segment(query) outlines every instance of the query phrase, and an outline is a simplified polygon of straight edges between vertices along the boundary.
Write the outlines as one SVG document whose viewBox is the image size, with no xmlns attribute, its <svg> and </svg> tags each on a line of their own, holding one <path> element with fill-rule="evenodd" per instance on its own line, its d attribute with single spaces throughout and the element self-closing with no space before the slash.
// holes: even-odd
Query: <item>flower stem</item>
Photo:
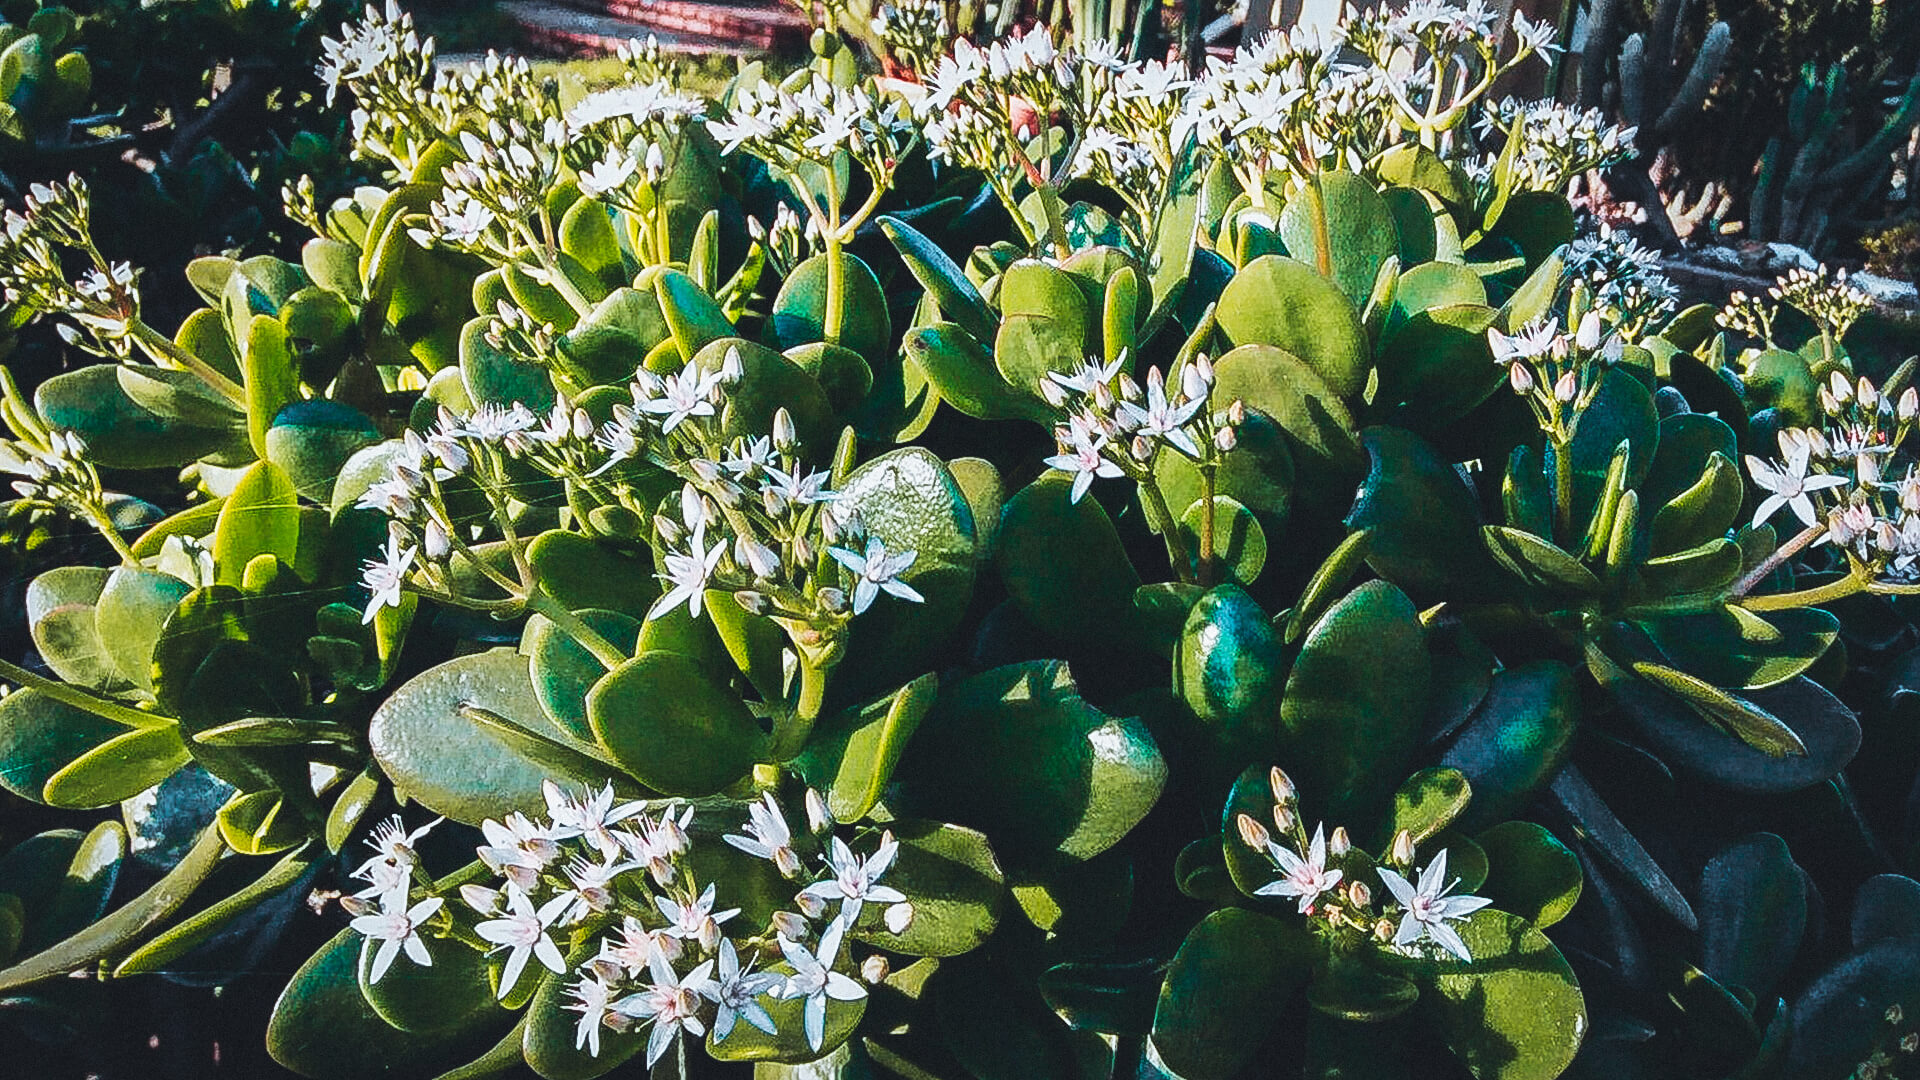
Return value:
<svg viewBox="0 0 1920 1080">
<path fill-rule="evenodd" d="M 1145 469 L 1136 481 L 1144 497 L 1143 502 L 1150 524 L 1160 532 L 1168 549 L 1170 563 L 1179 579 L 1184 582 L 1194 581 L 1194 566 L 1178 530 L 1178 524 L 1150 472 Z"/>
<path fill-rule="evenodd" d="M 1805 548 L 1825 532 L 1823 523 L 1808 527 L 1777 549 L 1734 585 L 1730 593 L 1730 598 L 1737 599 L 1743 597 L 1788 560 Z"/>
<path fill-rule="evenodd" d="M 142 321 L 136 320 L 130 324 L 130 331 L 135 340 L 158 362 L 163 358 L 196 375 L 210 387 L 244 411 L 248 404 L 244 388 Z"/>
<path fill-rule="evenodd" d="M 776 724 L 772 752 L 777 761 L 789 761 L 804 748 L 813 727 L 823 710 L 831 666 L 810 659 L 802 651 L 799 662 L 799 697 L 793 712 Z"/>
<path fill-rule="evenodd" d="M 1216 517 L 1215 494 L 1217 466 L 1204 465 L 1200 468 L 1203 484 L 1203 516 L 1200 543 L 1198 574 L 1199 583 L 1203 588 L 1212 586 L 1216 549 Z"/>
<path fill-rule="evenodd" d="M 1824 585 L 1793 592 L 1750 597 L 1739 600 L 1740 605 L 1751 611 L 1767 611 L 1816 606 L 1838 600 L 1865 590 L 1867 583 L 1863 575 L 1855 573 Z"/>
<path fill-rule="evenodd" d="M 610 671 L 631 659 L 627 655 L 594 630 L 575 613 L 536 585 L 528 592 L 527 609 L 543 615 L 590 652 L 601 665 Z"/>
<path fill-rule="evenodd" d="M 1573 530 L 1572 524 L 1574 489 L 1570 439 L 1556 440 L 1553 445 L 1555 472 L 1555 543 L 1571 538 Z"/>
<path fill-rule="evenodd" d="M 5 660 L 0 660 L 0 678 L 12 682 L 25 689 L 31 689 L 49 698 L 104 718 L 138 729 L 160 728 L 176 721 L 161 714 L 146 712 L 94 694 L 67 683 L 46 678 Z"/>
</svg>

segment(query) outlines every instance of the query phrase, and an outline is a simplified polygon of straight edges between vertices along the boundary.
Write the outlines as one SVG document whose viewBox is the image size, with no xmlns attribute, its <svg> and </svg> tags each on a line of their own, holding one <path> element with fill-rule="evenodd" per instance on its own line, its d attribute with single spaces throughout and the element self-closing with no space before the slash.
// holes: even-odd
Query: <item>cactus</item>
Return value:
<svg viewBox="0 0 1920 1080">
<path fill-rule="evenodd" d="M 1847 119 L 1846 73 L 1837 63 L 1821 78 L 1812 64 L 1806 66 L 1790 100 L 1786 133 L 1770 139 L 1760 162 L 1749 214 L 1749 234 L 1757 238 L 1784 240 L 1812 249 L 1821 244 L 1835 210 L 1860 205 L 1878 189 L 1885 177 L 1891 151 L 1920 121 L 1920 74 L 1910 80 L 1898 102 L 1874 135 L 1849 154 L 1836 140 L 1842 137 Z"/>
<path fill-rule="evenodd" d="M 1679 129 L 1703 110 L 1708 92 L 1723 70 L 1732 44 L 1731 28 L 1723 21 L 1712 23 L 1691 62 L 1683 65 L 1679 59 L 1682 0 L 1658 0 L 1648 32 L 1628 35 L 1617 52 L 1615 81 L 1606 79 L 1609 49 L 1618 29 L 1621 0 L 1594 0 L 1581 77 L 1581 106 L 1588 108 L 1601 107 L 1610 95 L 1623 122 L 1637 126 L 1635 145 L 1639 155 L 1609 172 L 1609 182 L 1627 196 L 1650 208 L 1665 204 L 1646 168 Z M 1672 222 L 1662 213 L 1649 216 L 1665 245 L 1679 242 Z"/>
</svg>

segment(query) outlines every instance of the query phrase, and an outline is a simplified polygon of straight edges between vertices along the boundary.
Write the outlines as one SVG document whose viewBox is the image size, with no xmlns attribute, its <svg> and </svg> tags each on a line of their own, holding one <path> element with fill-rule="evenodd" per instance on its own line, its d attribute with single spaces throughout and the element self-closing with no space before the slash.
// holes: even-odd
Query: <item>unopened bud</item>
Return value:
<svg viewBox="0 0 1920 1080">
<path fill-rule="evenodd" d="M 1237 815 L 1236 823 L 1241 840 L 1249 847 L 1258 850 L 1263 850 L 1270 841 L 1270 835 L 1262 824 L 1250 815 L 1243 812 Z"/>
<path fill-rule="evenodd" d="M 1132 440 L 1130 446 L 1131 453 L 1136 460 L 1143 462 L 1148 461 L 1153 455 L 1153 442 L 1143 435 L 1135 435 Z"/>
<path fill-rule="evenodd" d="M 1334 829 L 1329 838 L 1328 849 L 1330 855 L 1335 857 L 1346 855 L 1351 849 L 1351 841 L 1348 833 L 1344 826 L 1339 826 Z"/>
<path fill-rule="evenodd" d="M 673 547 L 679 546 L 685 536 L 685 530 L 681 524 L 665 514 L 656 514 L 654 518 L 654 525 L 656 533 L 664 546 Z"/>
<path fill-rule="evenodd" d="M 883 917 L 884 923 L 890 933 L 897 935 L 905 933 L 911 926 L 916 916 L 916 910 L 911 902 L 901 902 L 890 905 L 886 910 Z"/>
<path fill-rule="evenodd" d="M 425 553 L 430 560 L 438 561 L 447 558 L 451 550 L 450 538 L 438 521 L 429 519 L 424 527 L 422 546 Z"/>
<path fill-rule="evenodd" d="M 823 835 L 833 827 L 834 820 L 820 792 L 810 786 L 805 792 L 804 803 L 810 830 L 817 836 Z"/>
<path fill-rule="evenodd" d="M 828 586 L 819 589 L 816 595 L 819 601 L 828 612 L 835 614 L 844 614 L 848 609 L 848 603 L 844 591 L 836 587 Z"/>
<path fill-rule="evenodd" d="M 1066 403 L 1066 397 L 1065 390 L 1052 379 L 1044 376 L 1039 383 L 1039 390 L 1041 397 L 1053 408 L 1063 408 Z"/>
<path fill-rule="evenodd" d="M 1129 374 L 1122 373 L 1119 380 L 1120 395 L 1122 399 L 1130 401 L 1138 401 L 1143 396 L 1140 386 Z"/>
<path fill-rule="evenodd" d="M 583 409 L 575 407 L 570 419 L 572 433 L 575 438 L 582 439 L 590 438 L 594 430 L 593 418 Z"/>
<path fill-rule="evenodd" d="M 1536 384 L 1534 376 L 1530 368 L 1524 362 L 1517 362 L 1509 365 L 1509 383 L 1515 393 L 1523 395 L 1530 393 Z"/>
<path fill-rule="evenodd" d="M 1237 436 L 1233 428 L 1229 426 L 1222 426 L 1216 430 L 1213 440 L 1216 449 L 1223 453 L 1232 451 L 1237 445 Z"/>
<path fill-rule="evenodd" d="M 1601 339 L 1602 325 L 1598 311 L 1588 311 L 1580 320 L 1576 334 L 1576 344 L 1581 351 L 1590 352 L 1598 347 Z"/>
<path fill-rule="evenodd" d="M 1913 387 L 1909 387 L 1899 396 L 1897 408 L 1897 417 L 1902 422 L 1912 422 L 1920 413 L 1920 391 Z"/>
<path fill-rule="evenodd" d="M 1109 411 L 1115 406 L 1115 398 L 1110 388 L 1103 382 L 1094 383 L 1090 392 L 1096 407 L 1102 411 Z"/>
<path fill-rule="evenodd" d="M 1852 398 L 1852 387 L 1842 372 L 1837 370 L 1831 373 L 1829 386 L 1833 398 L 1840 404 L 1845 404 Z"/>
<path fill-rule="evenodd" d="M 887 958 L 882 954 L 876 953 L 869 956 L 862 962 L 860 970 L 862 979 L 870 985 L 876 985 L 884 981 L 890 972 L 890 966 Z"/>
<path fill-rule="evenodd" d="M 1415 857 L 1415 848 L 1413 838 L 1408 830 L 1402 829 L 1396 835 L 1393 842 L 1389 858 L 1390 862 L 1400 865 L 1411 865 Z"/>
<path fill-rule="evenodd" d="M 1215 368 L 1209 357 L 1203 353 L 1196 355 L 1192 362 L 1193 368 L 1204 382 L 1211 386 L 1216 380 Z"/>
<path fill-rule="evenodd" d="M 765 615 L 770 610 L 771 604 L 769 598 L 764 594 L 754 590 L 739 590 L 733 594 L 735 600 L 743 610 L 754 615 Z"/>
<path fill-rule="evenodd" d="M 772 437 L 775 448 L 783 454 L 791 453 L 797 446 L 797 434 L 794 422 L 786 407 L 779 407 L 774 415 L 772 427 Z"/>
<path fill-rule="evenodd" d="M 1286 772 L 1278 766 L 1272 766 L 1269 773 L 1269 784 L 1274 800 L 1279 803 L 1292 803 L 1297 797 L 1297 789 Z"/>
<path fill-rule="evenodd" d="M 1363 882 L 1356 880 L 1350 884 L 1348 891 L 1350 901 L 1355 907 L 1364 908 L 1371 904 L 1371 892 L 1369 887 Z"/>
<path fill-rule="evenodd" d="M 1243 399 L 1235 399 L 1228 409 L 1228 420 L 1231 425 L 1238 427 L 1244 424 L 1246 420 L 1246 407 Z"/>
<path fill-rule="evenodd" d="M 1819 389 L 1818 398 L 1824 412 L 1830 415 L 1837 414 L 1840 410 L 1840 404 L 1828 388 L 1823 386 Z"/>
<path fill-rule="evenodd" d="M 1554 391 L 1555 399 L 1564 404 L 1572 402 L 1578 391 L 1578 381 L 1573 371 L 1567 371 L 1555 383 Z"/>
<path fill-rule="evenodd" d="M 800 911 L 809 918 L 816 919 L 820 917 L 825 913 L 827 905 L 825 900 L 809 892 L 802 892 L 795 895 L 795 902 Z"/>
<path fill-rule="evenodd" d="M 792 548 L 796 565 L 803 567 L 813 564 L 815 553 L 811 543 L 804 534 L 795 534 L 792 543 Z"/>
<path fill-rule="evenodd" d="M 801 916 L 792 912 L 776 911 L 771 918 L 771 923 L 777 934 L 795 942 L 803 941 L 810 935 L 810 924 Z"/>
<path fill-rule="evenodd" d="M 1287 804 L 1276 804 L 1273 808 L 1271 816 L 1276 828 L 1283 833 L 1291 832 L 1296 824 L 1297 816 Z"/>
<path fill-rule="evenodd" d="M 1196 366 L 1190 364 L 1182 371 L 1181 382 L 1181 390 L 1188 400 L 1196 400 L 1204 398 L 1207 394 L 1209 387 L 1207 381 L 1201 375 Z"/>
<path fill-rule="evenodd" d="M 350 896 L 342 896 L 339 901 L 342 908 L 351 916 L 358 917 L 376 912 L 376 906 L 356 897 Z"/>
<path fill-rule="evenodd" d="M 481 914 L 492 914 L 498 909 L 500 894 L 495 890 L 474 884 L 465 884 L 460 887 L 459 892 L 462 899 L 469 907 Z"/>
</svg>

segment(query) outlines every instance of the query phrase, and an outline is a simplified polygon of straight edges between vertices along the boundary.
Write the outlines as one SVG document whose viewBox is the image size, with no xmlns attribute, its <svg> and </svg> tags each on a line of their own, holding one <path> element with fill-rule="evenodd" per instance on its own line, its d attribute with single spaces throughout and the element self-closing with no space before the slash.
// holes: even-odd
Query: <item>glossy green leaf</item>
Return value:
<svg viewBox="0 0 1920 1080">
<path fill-rule="evenodd" d="M 775 344 L 783 350 L 807 343 L 826 341 L 826 327 L 829 302 L 829 267 L 825 253 L 807 258 L 790 273 L 774 300 L 769 320 Z M 843 250 L 839 256 L 843 268 L 842 323 L 838 344 L 877 364 L 883 359 L 891 343 L 892 329 L 885 295 L 872 270 L 859 257 Z"/>
<path fill-rule="evenodd" d="M 87 444 L 89 461 L 106 468 L 177 468 L 216 451 L 244 448 L 245 441 L 236 411 L 233 426 L 207 427 L 167 418 L 137 403 L 122 383 L 122 364 L 99 364 L 56 375 L 41 383 L 34 394 L 35 409 L 49 427 L 78 434 Z M 186 394 L 205 394 L 204 384 L 191 373 L 154 368 L 140 371 L 136 378 L 170 384 Z"/>
<path fill-rule="evenodd" d="M 942 398 L 967 415 L 986 420 L 1026 419 L 1041 423 L 1050 422 L 1052 414 L 1031 388 L 1011 386 L 979 340 L 955 324 L 938 323 L 910 331 L 903 345 L 907 355 L 918 362 Z"/>
<path fill-rule="evenodd" d="M 1345 170 L 1316 173 L 1283 207 L 1276 226 L 1289 254 L 1311 265 L 1325 267 L 1329 277 L 1356 307 L 1364 303 L 1384 262 L 1400 250 L 1394 215 L 1371 182 Z"/>
<path fill-rule="evenodd" d="M 550 529 L 534 537 L 527 550 L 527 558 L 541 584 L 542 591 L 570 609 L 596 608 L 620 612 L 642 619 L 660 594 L 649 561 L 622 553 L 610 545 L 567 530 Z"/>
<path fill-rule="evenodd" d="M 886 882 L 906 895 L 914 916 L 904 932 L 896 935 L 880 925 L 852 936 L 887 951 L 912 956 L 948 957 L 963 954 L 985 943 L 997 926 L 1007 893 L 1003 874 L 985 834 L 958 826 L 917 820 L 899 820 L 888 826 L 900 844 L 896 863 L 888 872 Z"/>
<path fill-rule="evenodd" d="M 1442 756 L 1441 763 L 1466 775 L 1474 798 L 1459 824 L 1468 829 L 1483 829 L 1514 814 L 1551 780 L 1569 754 L 1579 714 L 1578 690 L 1571 669 L 1556 661 L 1538 661 L 1497 671 L 1484 698 Z"/>
<path fill-rule="evenodd" d="M 1364 584 L 1339 601 L 1308 631 L 1288 679 L 1280 710 L 1285 731 L 1281 761 L 1299 784 L 1303 802 L 1324 817 L 1336 819 L 1383 804 L 1415 749 L 1426 697 L 1430 666 L 1423 628 L 1411 601 L 1397 587 L 1377 581 Z"/>
<path fill-rule="evenodd" d="M 1202 594 L 1191 606 L 1180 635 L 1174 673 L 1176 692 L 1199 719 L 1232 727 L 1245 725 L 1270 731 L 1280 715 L 1277 708 L 1284 675 L 1281 646 L 1265 611 L 1240 587 L 1226 583 Z"/>
<path fill-rule="evenodd" d="M 40 797 L 49 805 L 67 808 L 86 809 L 109 806 L 140 793 L 155 785 L 191 760 L 177 726 L 169 725 L 127 730 L 74 759 L 47 779 Z"/>
<path fill-rule="evenodd" d="M 1423 599 L 1479 597 L 1494 588 L 1496 569 L 1479 538 L 1481 525 L 1474 496 L 1458 472 L 1440 458 L 1433 448 L 1419 437 L 1396 428 L 1370 428 L 1361 436 L 1372 465 L 1345 522 L 1350 529 L 1367 529 L 1372 533 L 1366 562 L 1378 574 Z"/>
<path fill-rule="evenodd" d="M 126 727 L 82 709 L 53 699 L 33 689 L 21 687 L 0 698 L 0 784 L 13 794 L 37 802 L 44 801 L 43 790 L 47 780 L 81 757 L 127 731 Z"/>
<path fill-rule="evenodd" d="M 586 707 L 594 735 L 617 763 L 653 790 L 674 796 L 711 795 L 737 780 L 768 753 L 764 735 L 744 703 L 724 685 L 716 682 L 697 662 L 674 652 L 647 652 L 608 673 L 586 697 Z"/>
<path fill-rule="evenodd" d="M 581 740 L 592 740 L 586 703 L 588 692 L 609 670 L 587 649 L 549 619 L 537 616 L 528 620 L 520 650 L 527 654 L 534 691 L 549 719 L 558 727 Z M 639 638 L 641 621 L 625 613 L 589 608 L 575 612 L 577 617 L 616 648 L 631 653 Z"/>
<path fill-rule="evenodd" d="M 1242 909 L 1228 908 L 1211 913 L 1188 935 L 1169 967 L 1154 1017 L 1149 1051 L 1173 1074 L 1185 1080 L 1229 1080 L 1254 1061 L 1272 1029 L 1272 1012 L 1306 983 L 1320 947 L 1297 919 L 1291 921 Z"/>
<path fill-rule="evenodd" d="M 1064 641 L 1109 640 L 1124 629 L 1132 616 L 1132 595 L 1140 580 L 1105 509 L 1092 497 L 1071 501 L 1072 480 L 1058 471 L 1046 473 L 1006 501 L 995 558 L 1008 592 L 1028 620 Z"/>
<path fill-rule="evenodd" d="M 1166 766 L 1146 729 L 1136 718 L 1110 716 L 1082 700 L 1065 665 L 1057 661 L 1013 664 L 941 686 L 940 700 L 915 736 L 914 749 L 900 768 L 897 811 L 975 827 L 991 836 L 998 856 L 1024 866 L 1056 855 L 1083 861 L 1111 847 L 1146 814 L 1158 797 L 1166 778 Z"/>
<path fill-rule="evenodd" d="M 290 565 L 296 563 L 300 530 L 298 495 L 286 472 L 269 461 L 256 462 L 243 474 L 224 504 L 215 526 L 212 546 L 218 579 L 221 584 L 236 585 L 242 581 L 247 563 L 258 555 L 269 554 Z"/>
<path fill-rule="evenodd" d="M 1384 835 L 1392 838 L 1405 830 L 1416 844 L 1420 844 L 1452 823 L 1466 808 L 1472 796 L 1471 787 L 1465 775 L 1456 769 L 1442 766 L 1424 769 L 1410 776 L 1394 794 L 1390 824 Z"/>
<path fill-rule="evenodd" d="M 1340 398 L 1351 398 L 1363 388 L 1370 351 L 1354 305 L 1334 284 L 1318 274 L 1310 265 L 1284 256 L 1268 255 L 1254 260 L 1234 275 L 1219 299 L 1218 317 L 1220 328 L 1235 345 L 1258 344 L 1270 345 L 1298 357 Z M 1370 274 L 1365 286 L 1373 284 Z"/>
<path fill-rule="evenodd" d="M 1230 496 L 1216 495 L 1212 501 L 1213 512 L 1209 516 L 1206 502 L 1198 501 L 1187 507 L 1181 518 L 1180 527 L 1196 565 L 1200 561 L 1210 516 L 1213 542 L 1212 552 L 1215 577 L 1224 576 L 1243 584 L 1250 584 L 1258 578 L 1266 563 L 1268 551 L 1267 538 L 1258 518 L 1246 507 Z"/>
<path fill-rule="evenodd" d="M 1570 914 L 1582 891 L 1583 874 L 1578 858 L 1552 833 L 1530 821 L 1506 821 L 1474 837 L 1486 854 L 1489 870 L 1477 893 L 1493 900 L 1496 906 L 1544 929 Z"/>
<path fill-rule="evenodd" d="M 937 699 L 938 679 L 930 672 L 889 695 L 826 720 L 819 725 L 795 766 L 811 785 L 824 792 L 829 810 L 837 822 L 859 822 L 878 803 L 916 730 Z"/>
<path fill-rule="evenodd" d="M 1554 1080 L 1569 1066 L 1588 1028 L 1586 1010 L 1577 980 L 1561 954 L 1541 932 L 1517 916 L 1485 908 L 1457 927 L 1475 961 L 1469 973 L 1443 975 L 1432 981 L 1431 1012 L 1455 1053 L 1478 1080 Z"/>
<path fill-rule="evenodd" d="M 565 737 L 546 720 L 529 678 L 526 658 L 511 650 L 499 649 L 460 657 L 432 668 L 396 688 L 374 713 L 368 730 L 373 755 L 401 795 L 421 802 L 427 809 L 471 825 L 515 811 L 538 812 L 545 806 L 540 783 L 551 773 L 494 733 L 480 728 L 460 713 L 460 706 L 471 705 L 500 714 L 525 727 L 559 738 Z"/>
</svg>

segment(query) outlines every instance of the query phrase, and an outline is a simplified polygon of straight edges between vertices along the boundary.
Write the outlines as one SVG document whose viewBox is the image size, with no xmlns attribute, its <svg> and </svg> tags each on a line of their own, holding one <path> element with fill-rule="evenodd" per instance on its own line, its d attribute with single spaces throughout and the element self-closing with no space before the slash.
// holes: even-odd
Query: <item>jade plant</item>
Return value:
<svg viewBox="0 0 1920 1080">
<path fill-rule="evenodd" d="M 1820 274 L 1783 280 L 1773 299 L 1675 311 L 1674 288 L 1630 238 L 1584 232 L 1562 189 L 1632 150 L 1632 132 L 1554 104 L 1490 99 L 1494 85 L 1554 48 L 1542 27 L 1422 2 L 1254 42 L 1198 72 L 1032 24 L 1007 38 L 919 36 L 908 80 L 871 78 L 833 32 L 789 75 L 750 62 L 715 100 L 687 90 L 658 46 L 624 48 L 611 85 L 574 97 L 510 57 L 444 66 L 401 11 L 372 9 L 325 43 L 318 69 L 380 183 L 335 199 L 291 183 L 287 212 L 313 233 L 298 261 L 205 257 L 187 275 L 205 304 L 170 335 L 145 321 L 141 270 L 102 255 L 85 182 L 38 186 L 7 219 L 0 287 L 96 362 L 26 389 L 0 378 L 11 522 L 79 521 L 109 564 L 44 567 L 25 595 L 34 659 L 0 658 L 0 782 L 16 797 L 123 819 L 31 837 L 0 858 L 0 991 L 34 1001 L 83 968 L 113 980 L 274 950 L 303 898 L 331 936 L 293 961 L 264 1038 L 276 1061 L 302 1076 L 715 1075 L 1236 1079 L 1299 1061 L 1311 1076 L 1844 1075 L 1909 1053 L 1914 849 L 1900 810 L 1914 776 L 1911 629 L 1920 501 L 1902 445 L 1920 411 L 1910 369 L 1847 346 L 1859 298 Z M 1867 880 L 1847 945 L 1815 928 L 1818 889 Z M 1866 855 L 1821 852 L 1808 817 Z"/>
</svg>

